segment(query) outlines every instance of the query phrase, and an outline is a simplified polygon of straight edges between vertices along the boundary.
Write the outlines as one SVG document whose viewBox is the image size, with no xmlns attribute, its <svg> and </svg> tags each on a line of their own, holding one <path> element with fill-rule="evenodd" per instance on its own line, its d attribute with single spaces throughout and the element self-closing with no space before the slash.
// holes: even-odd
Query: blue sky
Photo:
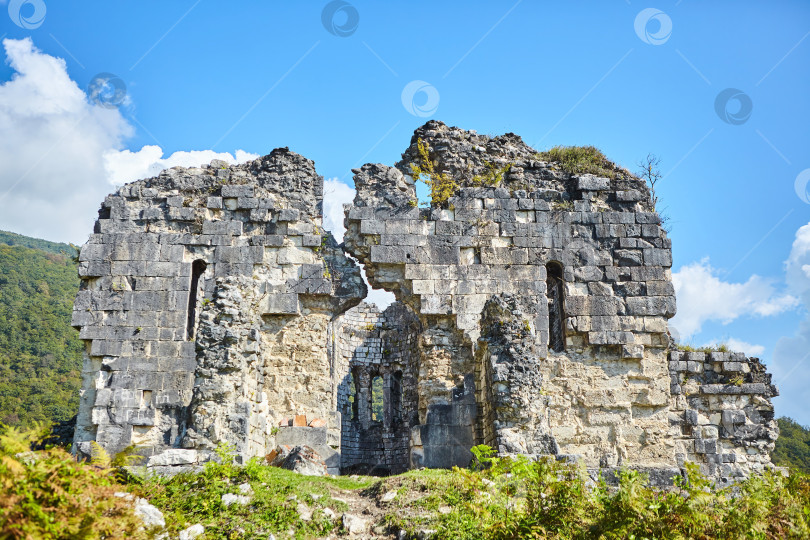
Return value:
<svg viewBox="0 0 810 540">
<path fill-rule="evenodd" d="M 810 425 L 810 349 L 810 230 L 799 230 L 810 221 L 803 171 L 810 168 L 810 5 L 806 1 L 764 2 L 629 1 L 559 2 L 292 2 L 188 0 L 131 2 L 7 0 L 0 7 L 0 32 L 7 44 L 0 75 L 0 228 L 61 241 L 83 242 L 90 231 L 94 210 L 114 183 L 133 179 L 168 165 L 209 161 L 214 152 L 245 158 L 285 145 L 313 160 L 322 176 L 351 184 L 350 169 L 366 162 L 392 163 L 399 159 L 414 129 L 430 118 L 491 135 L 513 131 L 539 150 L 558 144 L 593 144 L 629 170 L 650 151 L 662 158 L 659 209 L 669 215 L 680 313 L 672 324 L 696 346 L 718 339 L 740 343 L 769 362 L 783 391 L 777 410 Z M 114 107 L 100 107 L 87 94 L 93 78 L 108 72 L 125 85 L 125 98 Z M 738 98 L 716 105 L 717 96 L 731 87 Z M 335 202 L 351 193 L 332 184 Z"/>
</svg>

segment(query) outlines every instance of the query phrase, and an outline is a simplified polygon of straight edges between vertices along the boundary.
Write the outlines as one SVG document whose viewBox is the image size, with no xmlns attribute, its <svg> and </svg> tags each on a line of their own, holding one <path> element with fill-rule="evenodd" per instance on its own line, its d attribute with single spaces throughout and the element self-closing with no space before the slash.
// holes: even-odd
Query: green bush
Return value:
<svg viewBox="0 0 810 540">
<path fill-rule="evenodd" d="M 107 538 L 146 538 L 141 521 L 133 513 L 132 503 L 113 495 L 117 491 L 126 491 L 126 487 L 116 484 L 110 470 L 91 464 L 78 462 L 63 449 L 57 448 L 34 452 L 28 450 L 32 441 L 41 437 L 47 431 L 37 427 L 24 431 L 5 426 L 0 434 L 0 539 L 84 539 Z"/>
<path fill-rule="evenodd" d="M 584 174 L 588 173 L 614 179 L 617 175 L 617 167 L 597 148 L 593 146 L 555 146 L 549 150 L 537 153 L 537 158 L 544 161 L 555 162 L 559 163 L 562 169 L 569 174 Z"/>
</svg>

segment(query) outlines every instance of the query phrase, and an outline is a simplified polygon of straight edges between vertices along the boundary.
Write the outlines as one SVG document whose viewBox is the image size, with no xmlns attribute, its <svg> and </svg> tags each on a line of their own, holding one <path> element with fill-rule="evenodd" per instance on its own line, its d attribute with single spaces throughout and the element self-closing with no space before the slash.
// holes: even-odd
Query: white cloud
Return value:
<svg viewBox="0 0 810 540">
<path fill-rule="evenodd" d="M 0 228 L 56 240 L 84 241 L 91 231 L 96 211 L 109 189 L 100 157 L 107 150 L 119 148 L 125 138 L 132 135 L 133 130 L 117 110 L 91 105 L 82 90 L 68 77 L 64 60 L 41 53 L 27 37 L 22 40 L 3 40 L 7 61 L 15 72 L 11 80 L 0 84 L 0 162 L 4 163 L 0 171 Z"/>
<path fill-rule="evenodd" d="M 810 318 L 808 314 L 810 307 L 810 223 L 797 230 L 790 254 L 786 262 L 786 280 L 790 291 L 801 298 L 805 311 L 805 319 L 801 322 L 795 335 L 780 338 L 775 347 L 770 369 L 774 376 L 774 380 L 783 395 L 791 398 L 777 398 L 778 410 L 779 414 L 789 416 L 805 425 L 810 423 L 810 410 L 806 407 L 810 400 Z"/>
<path fill-rule="evenodd" d="M 51 240 L 83 243 L 91 231 L 101 202 L 112 189 L 111 185 L 155 175 L 163 168 L 179 165 L 194 166 L 207 163 L 216 158 L 231 162 L 242 162 L 256 156 L 238 150 L 235 156 L 208 151 L 194 152 L 176 152 L 164 160 L 160 147 L 146 146 L 136 153 L 123 149 L 125 142 L 135 131 L 118 109 L 101 107 L 92 103 L 84 91 L 69 77 L 64 60 L 43 53 L 36 48 L 29 37 L 21 40 L 3 39 L 7 63 L 15 70 L 11 80 L 0 83 L 0 182 L 0 228 Z"/>
<path fill-rule="evenodd" d="M 243 163 L 258 158 L 259 155 L 237 150 L 235 156 L 228 153 L 218 153 L 211 150 L 199 151 L 178 151 L 163 159 L 163 151 L 159 146 L 147 145 L 137 152 L 109 150 L 103 154 L 104 166 L 109 183 L 118 185 L 139 179 L 155 176 L 162 170 L 176 166 L 189 167 L 194 167 L 209 163 L 214 159 L 222 160 L 232 164 Z"/>
<path fill-rule="evenodd" d="M 771 281 L 753 274 L 745 283 L 723 282 L 707 258 L 682 267 L 678 272 L 674 272 L 672 277 L 675 288 L 678 305 L 677 315 L 671 320 L 671 325 L 678 330 L 682 339 L 686 339 L 700 331 L 703 323 L 712 320 L 727 324 L 742 316 L 753 315 L 764 317 L 775 315 L 798 305 L 798 299 L 790 294 L 779 294 Z"/>
<path fill-rule="evenodd" d="M 340 181 L 336 178 L 332 178 L 324 181 L 323 212 L 323 225 L 325 229 L 331 232 L 338 242 L 342 242 L 345 231 L 344 222 L 344 215 L 343 204 L 352 204 L 355 194 L 355 189 Z"/>
</svg>

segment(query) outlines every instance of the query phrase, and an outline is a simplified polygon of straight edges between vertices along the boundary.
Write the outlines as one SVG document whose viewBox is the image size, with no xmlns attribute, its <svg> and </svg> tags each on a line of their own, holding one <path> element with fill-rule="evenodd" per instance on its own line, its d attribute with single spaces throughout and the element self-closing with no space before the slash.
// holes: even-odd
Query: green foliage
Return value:
<svg viewBox="0 0 810 540">
<path fill-rule="evenodd" d="M 242 467 L 230 464 L 209 462 L 201 473 L 184 473 L 171 478 L 152 476 L 140 487 L 141 494 L 164 513 L 171 538 L 176 538 L 179 531 L 196 523 L 204 524 L 207 539 L 254 538 L 266 538 L 271 534 L 278 535 L 293 530 L 295 538 L 308 538 L 323 537 L 338 529 L 338 519 L 329 519 L 324 511 L 327 507 L 337 514 L 347 509 L 346 504 L 331 498 L 330 492 L 349 489 L 356 490 L 367 488 L 373 479 L 356 480 L 348 477 L 334 478 L 310 477 L 266 465 L 255 458 Z M 249 505 L 233 504 L 228 506 L 222 505 L 222 494 L 240 494 L 239 484 L 249 483 L 254 494 Z M 302 502 L 313 510 L 312 520 L 305 521 L 300 518 L 297 507 Z"/>
<path fill-rule="evenodd" d="M 107 469 L 77 461 L 62 449 L 56 448 L 35 452 L 25 452 L 32 442 L 41 438 L 47 430 L 40 424 L 26 430 L 9 427 L 0 429 L 0 538 L 63 539 L 133 538 L 147 538 L 140 521 L 134 514 L 131 503 L 113 495 L 116 491 L 126 491 L 126 486 L 116 485 Z"/>
<path fill-rule="evenodd" d="M 382 422 L 384 417 L 383 400 L 383 379 L 381 376 L 373 377 L 371 390 L 372 398 L 371 410 L 372 414 L 372 420 Z"/>
<path fill-rule="evenodd" d="M 597 148 L 593 146 L 555 146 L 549 150 L 537 153 L 537 158 L 544 161 L 555 162 L 559 163 L 562 169 L 569 174 L 584 174 L 588 173 L 614 179 L 617 175 L 617 167 Z"/>
<path fill-rule="evenodd" d="M 419 156 L 419 163 L 412 163 L 411 168 L 412 174 L 414 179 L 421 179 L 429 187 L 432 206 L 438 208 L 447 208 L 449 199 L 458 192 L 460 186 L 454 179 L 445 173 L 439 173 L 435 171 L 436 163 L 431 159 L 429 154 L 430 150 L 428 144 L 420 139 L 417 139 L 417 145 Z"/>
<path fill-rule="evenodd" d="M 10 425 L 29 426 L 38 421 L 59 421 L 69 419 L 77 412 L 83 345 L 76 332 L 70 325 L 72 306 L 79 284 L 76 265 L 67 255 L 53 252 L 64 246 L 35 239 L 25 239 L 28 244 L 41 247 L 44 251 L 30 249 L 21 245 L 14 246 L 0 245 L 0 422 Z M 14 234 L 13 239 L 19 243 L 24 243 Z M 9 233 L 2 233 L 2 238 L 8 239 Z"/>
<path fill-rule="evenodd" d="M 487 171 L 481 175 L 475 175 L 470 182 L 471 185 L 477 187 L 496 187 L 502 184 L 505 174 L 511 169 L 512 163 L 508 164 L 502 168 L 497 168 L 493 162 L 486 162 Z"/>
<path fill-rule="evenodd" d="M 692 345 L 688 343 L 679 343 L 677 346 L 677 350 L 684 352 L 702 352 L 706 353 L 711 352 L 729 352 L 729 349 L 726 343 L 721 343 L 716 345 L 704 346 L 697 347 Z"/>
<path fill-rule="evenodd" d="M 224 441 L 220 441 L 215 449 L 215 453 L 219 458 L 221 463 L 227 465 L 233 464 L 237 453 L 236 450 L 236 446 L 232 443 Z"/>
<path fill-rule="evenodd" d="M 4 244 L 10 246 L 19 246 L 64 256 L 70 258 L 78 256 L 78 248 L 72 244 L 57 243 L 35 238 L 25 236 L 12 232 L 0 230 L 0 244 Z"/>
<path fill-rule="evenodd" d="M 387 482 L 407 486 L 417 499 L 391 508 L 384 522 L 413 534 L 424 528 L 436 529 L 436 537 L 445 539 L 616 539 L 807 538 L 810 533 L 810 478 L 797 474 L 787 479 L 777 472 L 769 471 L 730 488 L 718 489 L 698 472 L 698 465 L 686 464 L 687 478 L 676 477 L 673 489 L 658 489 L 649 487 L 646 477 L 637 471 L 625 470 L 618 474 L 618 486 L 609 486 L 603 481 L 593 484 L 583 468 L 546 458 L 533 462 L 524 457 L 498 459 L 490 448 L 482 445 L 470 449 L 475 457 L 473 470 L 433 471 L 413 471 Z M 431 514 L 413 515 L 417 509 L 430 510 Z M 435 512 L 444 504 L 444 512 Z"/>
<path fill-rule="evenodd" d="M 771 457 L 774 463 L 779 466 L 787 467 L 806 474 L 810 474 L 810 429 L 787 417 L 777 418 L 780 434 Z"/>
</svg>

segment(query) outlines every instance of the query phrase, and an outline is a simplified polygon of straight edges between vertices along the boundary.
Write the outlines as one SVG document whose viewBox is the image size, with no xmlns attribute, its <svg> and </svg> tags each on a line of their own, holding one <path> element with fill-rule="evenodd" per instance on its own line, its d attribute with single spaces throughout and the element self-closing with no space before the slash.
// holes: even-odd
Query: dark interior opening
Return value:
<svg viewBox="0 0 810 540">
<path fill-rule="evenodd" d="M 565 350 L 565 343 L 564 322 L 565 318 L 564 311 L 564 290 L 563 269 L 561 264 L 557 262 L 550 262 L 546 266 L 547 278 L 548 317 L 549 325 L 549 348 L 557 353 Z"/>
<path fill-rule="evenodd" d="M 358 387 L 359 381 L 359 375 L 356 367 L 349 374 L 350 379 L 349 382 L 349 401 L 351 408 L 351 421 L 358 421 L 358 413 L 359 409 L 358 405 L 359 399 L 359 391 Z"/>
<path fill-rule="evenodd" d="M 192 264 L 192 270 L 191 279 L 188 302 L 187 335 L 187 340 L 193 340 L 194 336 L 199 283 L 201 277 L 206 269 L 207 265 L 203 260 L 197 259 Z"/>
<path fill-rule="evenodd" d="M 402 405 L 402 371 L 397 371 L 391 375 L 390 386 L 390 395 L 391 417 L 392 424 L 397 425 L 402 421 L 402 414 L 401 409 Z"/>
</svg>

